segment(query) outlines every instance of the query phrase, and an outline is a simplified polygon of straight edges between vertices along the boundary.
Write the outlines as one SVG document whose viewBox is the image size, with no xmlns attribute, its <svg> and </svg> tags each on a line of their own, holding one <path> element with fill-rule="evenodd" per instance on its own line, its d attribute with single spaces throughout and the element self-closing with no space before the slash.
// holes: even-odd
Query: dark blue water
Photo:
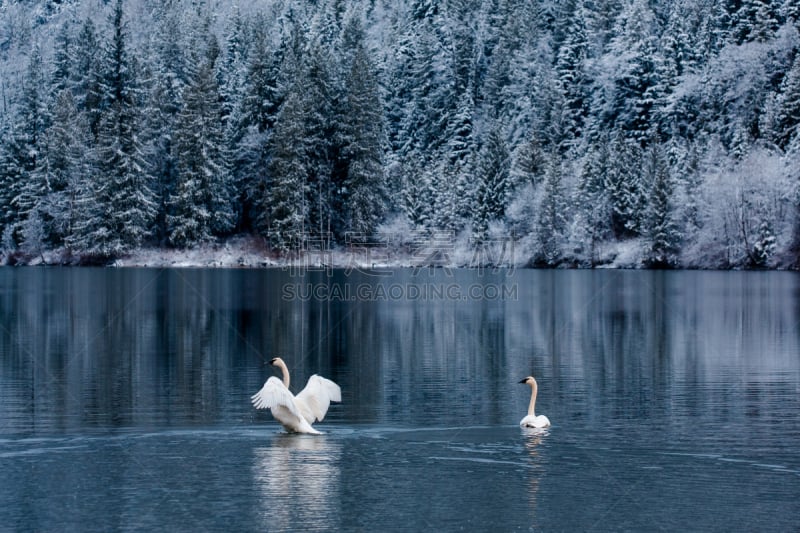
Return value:
<svg viewBox="0 0 800 533">
<path fill-rule="evenodd" d="M 327 530 L 370 531 L 461 530 L 611 531 L 742 530 L 795 531 L 800 525 L 800 277 L 792 273 L 587 271 L 411 271 L 306 273 L 276 270 L 196 270 L 4 268 L 0 270 L 0 529 L 27 531 L 204 530 L 245 531 Z M 248 399 L 272 373 L 265 361 L 278 354 L 288 362 L 296 392 L 313 372 L 340 383 L 344 397 L 316 427 L 327 433 L 321 437 L 286 435 L 268 412 L 254 411 Z M 554 426 L 538 432 L 517 427 L 527 408 L 529 389 L 517 381 L 533 372 L 540 384 L 537 414 L 547 414 Z"/>
</svg>

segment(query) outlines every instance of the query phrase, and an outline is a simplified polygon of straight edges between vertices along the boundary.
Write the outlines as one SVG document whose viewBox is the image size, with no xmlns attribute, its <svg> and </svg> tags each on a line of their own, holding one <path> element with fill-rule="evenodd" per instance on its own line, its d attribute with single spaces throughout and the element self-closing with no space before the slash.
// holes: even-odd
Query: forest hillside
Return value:
<svg viewBox="0 0 800 533">
<path fill-rule="evenodd" d="M 146 249 L 190 250 L 243 239 L 260 242 L 271 258 L 291 257 L 315 243 L 338 251 L 376 244 L 407 251 L 423 238 L 445 241 L 456 257 L 484 257 L 488 263 L 579 267 L 792 268 L 800 255 L 800 6 L 796 0 L 606 0 L 246 0 L 0 0 L 0 263 L 31 262 L 46 255 L 65 262 L 107 261 Z M 505 250 L 513 246 L 514 256 L 470 254 L 472 250 Z"/>
</svg>

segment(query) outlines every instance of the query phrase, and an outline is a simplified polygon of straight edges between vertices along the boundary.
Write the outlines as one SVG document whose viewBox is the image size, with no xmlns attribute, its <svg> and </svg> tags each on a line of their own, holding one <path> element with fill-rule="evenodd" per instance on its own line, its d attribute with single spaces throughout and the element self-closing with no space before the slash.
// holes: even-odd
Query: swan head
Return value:
<svg viewBox="0 0 800 533">
<path fill-rule="evenodd" d="M 281 358 L 280 357 L 276 357 L 271 359 L 270 359 L 268 363 L 269 364 L 273 366 L 276 366 L 283 362 Z"/>
<path fill-rule="evenodd" d="M 520 384 L 527 384 L 532 386 L 537 383 L 533 376 L 528 376 L 519 381 Z"/>
</svg>

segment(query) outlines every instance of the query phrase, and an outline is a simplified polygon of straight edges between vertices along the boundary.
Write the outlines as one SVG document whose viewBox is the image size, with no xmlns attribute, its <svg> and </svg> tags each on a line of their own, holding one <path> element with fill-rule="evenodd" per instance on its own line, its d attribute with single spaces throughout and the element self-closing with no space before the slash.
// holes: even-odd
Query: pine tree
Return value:
<svg viewBox="0 0 800 533">
<path fill-rule="evenodd" d="M 683 191 L 683 202 L 675 202 L 682 205 L 682 223 L 680 229 L 685 239 L 689 240 L 697 235 L 702 226 L 700 200 L 702 177 L 700 169 L 700 157 L 697 144 L 693 144 L 687 150 L 684 161 L 680 168 L 677 180 Z"/>
<path fill-rule="evenodd" d="M 233 123 L 238 127 L 240 109 L 239 100 L 243 98 L 246 77 L 247 45 L 249 41 L 245 33 L 245 24 L 238 6 L 234 6 L 234 11 L 229 21 L 225 43 L 225 49 L 219 65 L 219 81 L 223 118 L 229 129 Z"/>
<path fill-rule="evenodd" d="M 338 124 L 343 121 L 334 119 L 339 113 L 337 95 L 341 92 L 332 68 L 334 62 L 328 51 L 324 49 L 322 44 L 311 44 L 304 68 L 296 81 L 299 87 L 303 87 L 303 122 L 305 129 L 305 147 L 307 178 L 306 201 L 307 231 L 322 234 L 330 232 L 340 236 L 347 222 L 343 221 L 346 186 L 346 168 L 340 154 Z"/>
<path fill-rule="evenodd" d="M 440 0 L 411 0 L 411 9 L 413 18 L 419 20 L 429 19 L 438 15 L 440 10 Z"/>
<path fill-rule="evenodd" d="M 494 220 L 499 220 L 503 218 L 508 204 L 511 190 L 510 175 L 510 156 L 505 141 L 499 128 L 492 129 L 480 154 L 478 182 L 476 193 L 477 210 L 473 219 L 473 240 L 478 243 L 484 242 L 488 236 L 489 223 Z"/>
<path fill-rule="evenodd" d="M 231 201 L 230 178 L 224 149 L 224 134 L 220 98 L 215 69 L 218 53 L 216 39 L 212 34 L 204 54 L 196 60 L 193 78 L 185 91 L 183 107 L 179 115 L 175 145 L 175 157 L 177 164 L 176 188 L 170 197 L 167 224 L 170 242 L 177 247 L 186 247 L 211 241 L 216 236 L 226 234 L 233 226 L 234 222 Z"/>
<path fill-rule="evenodd" d="M 663 89 L 658 67 L 662 63 L 661 51 L 657 38 L 656 20 L 652 11 L 644 0 L 634 0 L 629 8 L 620 19 L 622 25 L 617 31 L 617 35 L 611 44 L 609 54 L 622 60 L 614 73 L 614 91 L 610 107 L 606 113 L 605 122 L 644 143 L 651 134 L 652 119 L 661 98 Z"/>
<path fill-rule="evenodd" d="M 123 20 L 123 0 L 117 0 L 111 15 L 111 37 L 104 50 L 104 70 L 103 91 L 104 113 L 99 125 L 98 140 L 98 152 L 102 182 L 97 189 L 99 210 L 96 217 L 85 225 L 86 241 L 91 243 L 91 251 L 103 255 L 117 255 L 131 250 L 141 245 L 149 233 L 157 208 L 150 186 L 139 136 L 139 95 L 128 49 L 126 25 Z"/>
<path fill-rule="evenodd" d="M 354 48 L 349 74 L 345 81 L 345 97 L 341 139 L 341 158 L 346 170 L 341 204 L 344 209 L 344 230 L 372 236 L 385 210 L 386 197 L 383 168 L 383 147 L 385 143 L 383 112 L 375 70 L 370 61 L 363 42 L 363 33 L 356 18 L 348 24 L 350 33 L 357 34 L 350 39 Z"/>
<path fill-rule="evenodd" d="M 30 173 L 26 168 L 28 159 L 28 155 L 24 139 L 17 135 L 11 127 L 4 124 L 2 130 L 2 139 L 0 139 L 0 235 L 2 239 L 1 247 L 11 248 L 17 246 L 17 240 L 14 235 L 16 229 L 24 218 L 18 210 L 14 201 L 21 185 Z"/>
<path fill-rule="evenodd" d="M 466 90 L 463 94 L 457 108 L 450 121 L 448 128 L 448 138 L 446 150 L 447 154 L 447 159 L 451 165 L 460 166 L 465 166 L 470 163 L 475 149 L 475 141 L 473 131 L 473 115 L 475 111 L 474 103 L 472 97 L 471 90 Z"/>
<path fill-rule="evenodd" d="M 783 148 L 789 146 L 792 140 L 800 135 L 800 54 L 795 59 L 791 68 L 784 78 L 781 87 L 780 95 L 778 99 L 778 112 L 776 128 L 777 129 L 776 136 L 778 144 Z"/>
<path fill-rule="evenodd" d="M 777 247 L 777 240 L 771 225 L 768 220 L 762 220 L 758 230 L 757 236 L 753 246 L 753 250 L 751 254 L 751 261 L 753 266 L 759 267 L 763 267 L 767 266 L 769 261 L 774 254 Z"/>
<path fill-rule="evenodd" d="M 32 51 L 22 85 L 21 103 L 17 119 L 7 140 L 4 165 L 8 190 L 9 203 L 4 225 L 8 228 L 15 243 L 20 244 L 23 239 L 21 232 L 24 221 L 30 217 L 38 217 L 38 204 L 47 193 L 48 185 L 41 170 L 45 140 L 45 132 L 50 121 L 48 106 L 45 95 L 46 89 L 42 58 L 39 50 L 36 46 Z"/>
<path fill-rule="evenodd" d="M 242 47 L 247 53 L 243 77 L 242 96 L 237 104 L 233 105 L 234 113 L 228 121 L 226 141 L 232 161 L 231 170 L 240 203 L 241 219 L 240 227 L 251 228 L 263 233 L 265 220 L 268 215 L 263 206 L 263 200 L 269 193 L 267 189 L 269 181 L 267 174 L 270 158 L 270 137 L 285 96 L 295 85 L 305 40 L 304 29 L 289 16 L 291 26 L 288 35 L 284 33 L 279 47 L 274 51 L 268 40 L 267 25 L 263 16 L 258 16 L 248 39 Z"/>
<path fill-rule="evenodd" d="M 78 210 L 77 202 L 80 192 L 89 176 L 94 163 L 89 126 L 85 116 L 78 111 L 72 92 L 66 89 L 61 91 L 54 102 L 52 126 L 46 131 L 46 148 L 44 152 L 44 163 L 41 168 L 42 178 L 48 185 L 48 192 L 40 203 L 41 218 L 46 224 L 44 228 L 48 242 L 56 246 L 64 245 L 73 235 L 78 218 L 83 215 Z"/>
<path fill-rule="evenodd" d="M 414 229 L 418 230 L 429 229 L 434 225 L 434 218 L 433 207 L 435 203 L 436 193 L 434 184 L 429 169 L 423 169 L 419 162 L 410 158 L 401 163 L 403 180 L 402 197 L 402 209 Z"/>
<path fill-rule="evenodd" d="M 783 7 L 780 12 L 781 13 L 781 17 L 790 23 L 794 24 L 797 29 L 800 30 L 800 4 L 793 0 L 784 0 Z"/>
<path fill-rule="evenodd" d="M 452 67 L 451 58 L 440 38 L 446 31 L 437 32 L 437 26 L 443 22 L 436 9 L 420 20 L 412 20 L 408 27 L 408 32 L 402 39 L 398 48 L 394 78 L 399 82 L 392 87 L 393 92 L 389 120 L 398 131 L 391 137 L 396 152 L 401 159 L 411 157 L 427 161 L 436 157 L 447 137 L 446 132 L 451 112 L 459 100 L 451 81 Z"/>
<path fill-rule="evenodd" d="M 563 175 L 561 167 L 560 157 L 556 154 L 551 157 L 546 173 L 542 199 L 538 215 L 537 233 L 538 239 L 538 261 L 549 266 L 556 266 L 562 260 L 562 244 L 564 240 L 567 228 L 567 216 L 566 211 L 567 205 L 565 188 L 563 182 Z"/>
<path fill-rule="evenodd" d="M 240 232 L 252 230 L 251 219 L 252 209 L 249 192 L 253 184 L 263 182 L 258 175 L 264 173 L 263 164 L 257 164 L 255 168 L 261 168 L 260 173 L 252 172 L 253 168 L 247 164 L 251 154 L 265 152 L 265 141 L 263 132 L 249 139 L 253 144 L 243 142 L 248 126 L 245 116 L 244 102 L 247 86 L 247 66 L 250 40 L 247 33 L 244 19 L 237 5 L 229 21 L 225 43 L 218 70 L 218 80 L 222 118 L 224 126 L 224 148 L 228 154 L 232 188 L 234 216 L 237 224 L 235 230 Z"/>
<path fill-rule="evenodd" d="M 673 194 L 673 186 L 669 177 L 667 166 L 661 154 L 659 145 L 653 145 L 649 150 L 648 173 L 651 179 L 649 202 L 649 210 L 646 229 L 648 248 L 645 261 L 648 265 L 655 267 L 666 267 L 675 265 L 676 257 L 679 247 L 680 235 L 674 217 Z"/>
<path fill-rule="evenodd" d="M 174 194 L 177 181 L 177 164 L 174 147 L 177 129 L 178 115 L 181 109 L 185 87 L 190 76 L 184 49 L 184 25 L 177 13 L 170 9 L 168 4 L 160 6 L 158 13 L 159 30 L 153 45 L 152 58 L 147 66 L 149 70 L 142 76 L 148 80 L 146 110 L 143 117 L 141 136 L 150 173 L 153 177 L 152 185 L 154 196 L 158 206 L 153 228 L 153 235 L 156 242 L 166 244 L 168 240 L 167 216 L 170 197 Z"/>
<path fill-rule="evenodd" d="M 618 137 L 611 142 L 611 164 L 606 172 L 604 187 L 608 195 L 611 207 L 611 220 L 614 236 L 618 239 L 622 239 L 640 235 L 642 227 L 643 209 L 645 201 L 645 194 L 640 172 L 642 161 L 641 149 L 637 142 Z"/>
<path fill-rule="evenodd" d="M 540 69 L 551 68 L 551 58 L 542 51 L 542 32 L 539 26 L 542 19 L 538 2 L 485 2 L 476 7 L 467 1 L 460 19 L 471 34 L 470 40 L 474 41 L 470 67 L 473 71 L 471 80 L 476 108 L 475 119 L 478 123 L 488 118 L 504 124 L 509 144 L 516 146 L 533 126 L 534 116 L 542 106 L 535 96 L 539 88 L 536 76 Z"/>
<path fill-rule="evenodd" d="M 555 69 L 558 75 L 558 89 L 562 94 L 565 105 L 563 111 L 565 128 L 567 135 L 567 142 L 571 143 L 576 139 L 580 138 L 583 132 L 583 125 L 588 112 L 589 80 L 585 71 L 588 52 L 588 38 L 586 32 L 586 12 L 581 2 L 580 6 L 575 6 L 567 16 L 569 23 L 565 29 L 564 39 L 557 53 Z"/>
<path fill-rule="evenodd" d="M 434 201 L 429 225 L 438 230 L 455 232 L 461 229 L 464 220 L 468 218 L 464 216 L 465 207 L 468 214 L 471 214 L 471 204 L 469 196 L 464 194 L 463 183 L 463 175 L 460 167 L 451 165 L 446 162 L 442 162 L 428 172 L 432 175 L 428 178 L 434 189 Z"/>
<path fill-rule="evenodd" d="M 282 59 L 281 55 L 273 52 L 268 42 L 270 36 L 266 32 L 266 22 L 259 17 L 256 21 L 248 48 L 247 71 L 240 119 L 242 123 L 239 127 L 255 127 L 259 133 L 265 132 L 274 125 L 282 99 L 278 77 Z"/>
<path fill-rule="evenodd" d="M 701 125 L 696 108 L 686 105 L 680 107 L 663 105 L 680 82 L 682 77 L 696 73 L 700 67 L 704 35 L 703 20 L 700 6 L 691 1 L 684 0 L 671 3 L 665 28 L 660 37 L 660 47 L 663 53 L 658 56 L 657 69 L 657 78 L 660 84 L 653 92 L 663 102 L 658 102 L 654 110 L 654 129 L 666 136 L 690 136 L 690 131 Z"/>
<path fill-rule="evenodd" d="M 605 186 L 605 180 L 611 164 L 609 150 L 609 141 L 607 136 L 602 136 L 593 143 L 593 148 L 584 162 L 574 206 L 577 220 L 577 227 L 575 231 L 578 233 L 580 251 L 590 265 L 594 266 L 599 258 L 597 254 L 600 244 L 611 236 L 611 205 Z"/>
<path fill-rule="evenodd" d="M 515 187 L 522 187 L 529 184 L 535 186 L 539 185 L 543 180 L 547 163 L 546 155 L 541 145 L 538 137 L 535 133 L 531 133 L 528 138 L 517 150 L 512 169 L 512 180 Z"/>
<path fill-rule="evenodd" d="M 103 98 L 103 88 L 102 55 L 97 52 L 101 47 L 92 18 L 87 18 L 82 26 L 76 41 L 74 55 L 75 66 L 72 70 L 72 89 L 75 96 L 77 109 L 86 114 L 93 137 L 96 141 L 99 132 L 99 126 L 104 105 Z"/>
<path fill-rule="evenodd" d="M 73 75 L 72 70 L 75 64 L 75 60 L 73 56 L 73 49 L 74 45 L 69 21 L 65 21 L 60 28 L 56 38 L 55 45 L 53 63 L 53 70 L 49 87 L 51 91 L 53 100 L 63 91 L 72 88 Z"/>
<path fill-rule="evenodd" d="M 257 221 L 260 232 L 269 238 L 270 245 L 283 254 L 298 250 L 306 231 L 307 208 L 306 203 L 308 166 L 308 159 L 306 154 L 304 112 L 299 86 L 296 91 L 291 91 L 284 102 L 275 124 L 275 130 L 270 140 L 270 150 L 272 155 L 269 165 L 269 182 L 265 188 Z"/>
<path fill-rule="evenodd" d="M 770 0 L 741 0 L 732 4 L 739 5 L 738 9 L 732 13 L 732 36 L 737 44 L 752 41 L 764 42 L 770 38 L 779 26 L 779 16 L 777 3 Z"/>
</svg>

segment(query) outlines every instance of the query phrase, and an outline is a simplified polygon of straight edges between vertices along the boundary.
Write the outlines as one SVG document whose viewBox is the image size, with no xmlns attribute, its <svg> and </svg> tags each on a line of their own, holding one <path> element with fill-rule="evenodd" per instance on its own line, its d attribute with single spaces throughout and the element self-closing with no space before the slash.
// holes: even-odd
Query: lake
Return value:
<svg viewBox="0 0 800 533">
<path fill-rule="evenodd" d="M 198 531 L 433 531 L 798 530 L 800 519 L 800 275 L 784 272 L 469 270 L 300 271 L 292 270 L 3 268 L 0 276 L 0 528 L 23 531 L 104 531 L 137 530 Z M 255 411 L 249 399 L 275 370 L 264 363 L 277 355 L 287 361 L 296 393 L 314 372 L 338 382 L 343 397 L 316 426 L 324 436 L 287 435 L 267 411 Z M 527 410 L 530 388 L 517 382 L 531 373 L 539 380 L 538 412 L 553 421 L 547 430 L 524 430 L 517 425 Z"/>
</svg>

